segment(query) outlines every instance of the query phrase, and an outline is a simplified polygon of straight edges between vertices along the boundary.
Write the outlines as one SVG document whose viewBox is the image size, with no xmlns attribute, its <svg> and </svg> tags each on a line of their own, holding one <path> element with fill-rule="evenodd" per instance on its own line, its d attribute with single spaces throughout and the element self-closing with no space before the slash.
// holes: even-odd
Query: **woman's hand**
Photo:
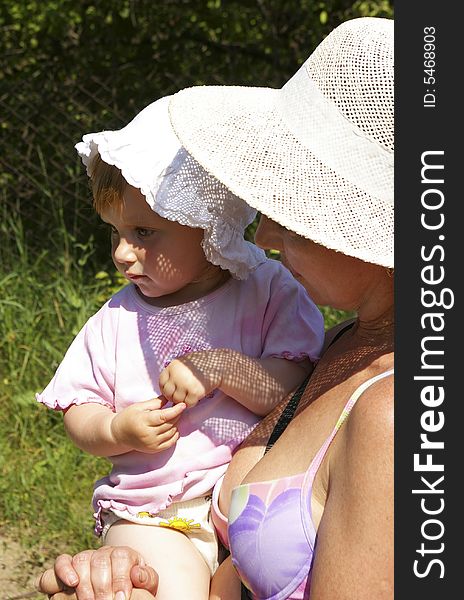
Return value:
<svg viewBox="0 0 464 600">
<path fill-rule="evenodd" d="M 36 585 L 39 591 L 48 594 L 52 600 L 117 600 L 154 599 L 158 586 L 158 574 L 150 567 L 145 565 L 144 561 L 139 553 L 128 547 L 119 547 L 105 546 L 96 550 L 86 550 L 73 556 L 64 554 L 59 556 L 55 561 L 54 568 L 46 571 L 37 578 Z"/>
</svg>

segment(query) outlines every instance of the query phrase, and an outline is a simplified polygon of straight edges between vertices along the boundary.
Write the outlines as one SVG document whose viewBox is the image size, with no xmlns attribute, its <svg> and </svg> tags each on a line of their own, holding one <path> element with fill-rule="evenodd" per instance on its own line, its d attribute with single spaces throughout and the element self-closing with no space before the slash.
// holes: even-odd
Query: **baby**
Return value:
<svg viewBox="0 0 464 600">
<path fill-rule="evenodd" d="M 211 490 L 224 473 L 235 449 L 261 418 L 308 375 L 322 348 L 324 329 L 322 316 L 303 288 L 279 262 L 267 259 L 263 252 L 244 239 L 244 230 L 256 213 L 209 174 L 181 147 L 171 128 L 167 107 L 170 98 L 163 98 L 143 109 L 124 129 L 88 134 L 76 146 L 91 179 L 95 209 L 111 229 L 112 258 L 116 267 L 130 282 L 91 317 L 72 343 L 49 385 L 36 399 L 51 408 L 64 411 L 65 428 L 76 446 L 90 453 L 110 458 L 112 473 L 96 482 L 93 497 L 97 532 L 108 545 L 128 545 L 139 551 L 161 576 L 157 598 L 208 599 L 210 579 L 218 564 L 218 540 L 210 518 Z"/>
</svg>

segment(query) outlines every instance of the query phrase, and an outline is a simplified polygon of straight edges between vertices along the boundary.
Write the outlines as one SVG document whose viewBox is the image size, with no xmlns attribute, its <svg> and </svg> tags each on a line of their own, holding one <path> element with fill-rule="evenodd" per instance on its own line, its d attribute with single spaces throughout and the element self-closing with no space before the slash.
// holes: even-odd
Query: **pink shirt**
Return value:
<svg viewBox="0 0 464 600">
<path fill-rule="evenodd" d="M 218 348 L 231 348 L 251 357 L 280 357 L 298 361 L 308 356 L 312 361 L 318 360 L 324 337 L 323 317 L 304 289 L 278 261 L 266 260 L 245 280 L 231 279 L 220 288 L 198 300 L 178 306 L 159 308 L 146 303 L 130 284 L 116 294 L 88 321 L 72 343 L 50 383 L 36 399 L 51 408 L 62 410 L 73 404 L 96 402 L 107 406 L 117 412 L 135 402 L 160 396 L 158 381 L 161 370 L 175 358 L 190 352 Z M 143 510 L 154 514 L 174 501 L 189 500 L 206 494 L 224 473 L 235 448 L 252 430 L 259 418 L 240 404 L 217 390 L 192 408 L 184 411 L 178 424 L 180 437 L 174 448 L 155 454 L 147 454 L 135 451 L 109 458 L 113 464 L 112 473 L 96 482 L 93 499 L 95 510 L 107 509 L 126 510 L 133 514 Z"/>
</svg>

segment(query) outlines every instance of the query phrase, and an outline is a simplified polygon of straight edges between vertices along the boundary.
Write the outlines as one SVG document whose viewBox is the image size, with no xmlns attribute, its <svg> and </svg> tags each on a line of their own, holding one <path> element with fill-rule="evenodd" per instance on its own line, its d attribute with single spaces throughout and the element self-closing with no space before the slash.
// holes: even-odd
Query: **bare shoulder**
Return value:
<svg viewBox="0 0 464 600">
<path fill-rule="evenodd" d="M 393 593 L 393 378 L 388 376 L 374 383 L 362 393 L 341 430 L 329 464 L 330 482 L 329 491 L 318 531 L 318 543 L 311 583 L 311 595 L 320 600 L 330 600 L 352 598 L 359 600 L 391 600 Z"/>
<path fill-rule="evenodd" d="M 346 466 L 347 470 L 345 477 L 349 472 L 353 480 L 368 486 L 368 478 L 374 481 L 388 473 L 392 472 L 393 466 L 394 424 L 394 383 L 393 376 L 386 376 L 372 384 L 362 392 L 347 421 L 344 434 L 345 448 L 349 457 Z M 384 483 L 388 482 L 384 478 Z"/>
<path fill-rule="evenodd" d="M 362 392 L 348 419 L 347 428 L 350 434 L 354 434 L 357 437 L 363 431 L 363 437 L 369 439 L 372 435 L 376 438 L 380 435 L 384 434 L 393 435 L 394 415 L 394 375 L 388 375 L 378 380 Z"/>
</svg>

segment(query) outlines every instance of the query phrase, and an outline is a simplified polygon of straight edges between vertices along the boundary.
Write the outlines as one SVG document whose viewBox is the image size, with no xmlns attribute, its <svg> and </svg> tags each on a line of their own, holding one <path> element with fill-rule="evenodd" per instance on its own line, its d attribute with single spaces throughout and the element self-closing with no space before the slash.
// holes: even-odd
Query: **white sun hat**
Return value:
<svg viewBox="0 0 464 600">
<path fill-rule="evenodd" d="M 244 239 L 244 230 L 255 218 L 257 212 L 232 193 L 214 177 L 209 174 L 184 150 L 172 129 L 168 112 L 169 97 L 164 97 L 144 108 L 130 123 L 120 130 L 99 132 L 86 134 L 75 147 L 90 175 L 92 159 L 98 153 L 103 161 L 120 169 L 126 182 L 141 190 L 151 208 L 160 216 L 184 225 L 205 230 L 202 245 L 206 258 L 212 263 L 230 271 L 233 276 L 244 280 L 254 268 L 266 259 L 264 252 Z"/>
<path fill-rule="evenodd" d="M 280 89 L 231 86 L 201 86 L 185 89 L 172 96 L 169 108 L 172 124 L 183 145 L 205 169 L 253 207 L 285 227 L 326 247 L 374 264 L 393 267 L 394 208 L 393 203 L 394 139 L 394 93 L 393 20 L 367 17 L 347 21 L 335 28 L 320 44 L 292 78 Z"/>
</svg>

